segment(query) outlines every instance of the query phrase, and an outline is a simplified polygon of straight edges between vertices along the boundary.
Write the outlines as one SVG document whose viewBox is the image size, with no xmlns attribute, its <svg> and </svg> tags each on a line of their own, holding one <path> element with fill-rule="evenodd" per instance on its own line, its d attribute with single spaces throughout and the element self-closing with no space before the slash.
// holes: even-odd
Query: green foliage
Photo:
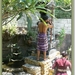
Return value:
<svg viewBox="0 0 75 75">
<path fill-rule="evenodd" d="M 69 11 L 67 12 L 57 8 L 55 11 L 55 17 L 58 18 L 62 18 L 65 19 L 63 18 L 67 19 L 71 19 L 71 11 Z"/>
<path fill-rule="evenodd" d="M 45 11 L 46 9 L 45 7 L 46 7 L 47 2 L 49 2 L 50 0 L 8 0 L 6 1 L 6 0 L 4 0 L 2 1 L 2 10 L 3 12 L 2 13 L 4 17 L 2 17 L 2 21 L 4 21 L 3 23 L 5 23 L 5 21 L 6 21 L 6 23 L 8 22 L 6 20 L 8 19 L 8 16 L 11 17 L 12 17 L 11 20 L 9 21 L 10 22 L 12 19 L 14 19 L 17 15 L 19 15 L 17 19 L 18 20 L 24 15 L 22 15 L 24 13 L 26 14 L 26 20 L 28 21 L 26 23 L 27 23 L 27 28 L 30 33 L 32 30 L 31 30 L 31 26 L 32 26 L 32 19 L 30 14 L 34 14 L 34 16 L 36 16 L 36 14 L 35 13 L 38 13 L 40 11 L 46 13 L 50 15 L 53 16 L 53 15 L 51 15 L 51 11 L 49 10 L 48 11 Z M 10 34 L 12 35 L 13 34 L 13 31 L 11 32 L 12 29 L 10 29 Z M 39 16 L 36 17 L 41 18 Z M 41 3 L 41 2 L 44 2 L 44 3 Z M 45 9 L 45 10 L 42 10 L 42 9 Z M 9 15 L 8 15 L 9 14 Z M 5 20 L 5 21 L 4 21 Z M 6 25 L 6 24 L 5 24 Z"/>
<path fill-rule="evenodd" d="M 2 26 L 2 35 L 4 39 L 6 35 L 6 37 L 11 37 L 15 35 L 17 31 L 17 29 L 15 25 L 10 26 L 8 25 L 4 25 L 6 26 Z"/>
<path fill-rule="evenodd" d="M 65 33 L 65 31 L 63 27 L 59 33 L 58 39 L 59 41 L 58 47 L 59 45 L 60 47 L 64 39 Z"/>
<path fill-rule="evenodd" d="M 15 34 L 16 34 L 17 30 L 15 26 L 16 25 L 11 25 L 13 26 L 8 27 L 10 26 L 5 27 L 7 26 L 2 27 L 2 32 L 4 33 L 5 30 L 9 30 L 7 31 L 9 32 L 11 36 Z"/>
<path fill-rule="evenodd" d="M 40 11 L 44 12 L 48 14 L 53 17 L 54 17 L 51 13 L 51 11 L 50 10 L 46 11 L 42 10 L 43 9 L 47 9 L 45 8 L 48 2 L 50 2 L 50 0 L 2 0 L 2 25 L 6 22 L 8 22 L 6 20 L 10 17 L 12 17 L 10 21 L 16 17 L 18 15 L 19 15 L 17 19 L 18 21 L 23 15 L 21 14 L 25 13 L 26 14 L 27 24 L 28 30 L 31 31 L 32 19 L 30 15 L 30 13 L 34 14 L 35 17 L 36 14 L 35 13 L 39 12 Z M 55 16 L 58 18 L 70 18 L 71 16 L 71 12 L 65 12 L 60 9 L 58 9 L 56 8 L 55 12 Z M 67 5 L 71 4 L 71 0 L 55 0 L 56 2 L 56 6 L 61 6 L 66 9 L 70 7 Z M 43 2 L 45 3 L 40 3 Z M 38 15 L 37 17 L 39 17 Z"/>
<path fill-rule="evenodd" d="M 63 7 L 67 5 L 71 4 L 71 0 L 55 0 L 56 2 L 56 6 L 59 5 L 63 6 Z"/>
<path fill-rule="evenodd" d="M 46 0 L 42 1 L 44 0 L 38 0 L 40 1 L 36 0 L 3 0 L 2 3 L 2 16 L 3 14 L 2 20 L 6 20 L 8 17 L 9 15 L 9 17 L 14 16 L 15 19 L 16 15 L 20 15 L 19 16 L 17 20 L 21 18 L 23 13 L 26 13 L 24 14 L 29 15 L 27 17 L 28 19 L 30 13 L 35 14 L 35 13 L 40 11 L 42 9 L 47 9 L 45 7 L 47 2 L 49 1 Z M 45 2 L 40 4 L 39 5 L 39 1 L 41 2 L 41 1 Z M 40 9 L 40 10 L 39 11 L 39 9 Z M 50 13 L 50 12 L 49 11 L 49 13 Z"/>
<path fill-rule="evenodd" d="M 67 19 L 71 18 L 71 10 L 68 9 L 71 9 L 71 0 L 56 0 L 56 4 L 55 15 L 56 18 L 69 18 Z M 61 8 L 62 8 L 62 9 L 61 10 Z M 65 10 L 62 10 L 63 9 Z M 66 11 L 67 10 L 69 11 Z"/>
<path fill-rule="evenodd" d="M 31 31 L 32 21 L 31 17 L 29 16 L 31 15 L 26 15 L 27 19 L 27 23 L 29 23 L 27 25 L 28 31 Z"/>
</svg>

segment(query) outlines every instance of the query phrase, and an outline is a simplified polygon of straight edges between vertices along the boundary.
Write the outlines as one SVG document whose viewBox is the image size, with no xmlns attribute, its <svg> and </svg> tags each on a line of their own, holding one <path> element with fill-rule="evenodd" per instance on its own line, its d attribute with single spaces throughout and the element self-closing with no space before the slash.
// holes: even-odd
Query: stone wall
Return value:
<svg viewBox="0 0 75 75">
<path fill-rule="evenodd" d="M 60 33 L 61 28 L 64 28 L 65 30 L 66 35 L 67 34 L 71 34 L 71 19 L 54 19 L 54 27 L 55 33 L 56 35 L 59 31 Z"/>
<path fill-rule="evenodd" d="M 57 32 L 60 32 L 63 27 L 65 30 L 65 36 L 63 41 L 60 47 L 60 48 L 57 49 L 61 51 L 68 50 L 69 49 L 72 43 L 71 42 L 71 38 L 72 40 L 71 35 L 71 19 L 54 19 L 54 31 L 55 35 L 59 33 Z"/>
<path fill-rule="evenodd" d="M 71 46 L 72 45 L 72 41 L 71 38 L 72 40 L 71 34 L 66 34 L 62 43 L 60 47 L 59 47 L 56 49 L 60 51 L 60 52 L 68 50 Z"/>
<path fill-rule="evenodd" d="M 64 28 L 65 30 L 66 35 L 67 34 L 71 34 L 71 19 L 54 19 L 54 24 L 53 22 L 54 26 L 54 31 L 56 35 L 59 31 L 60 33 L 61 28 Z M 17 23 L 18 28 L 19 27 L 24 26 L 22 27 L 26 26 L 26 24 L 24 18 L 20 19 Z M 32 26 L 36 26 L 38 21 L 38 18 L 34 17 L 32 17 Z M 33 14 L 32 16 L 34 16 Z"/>
</svg>

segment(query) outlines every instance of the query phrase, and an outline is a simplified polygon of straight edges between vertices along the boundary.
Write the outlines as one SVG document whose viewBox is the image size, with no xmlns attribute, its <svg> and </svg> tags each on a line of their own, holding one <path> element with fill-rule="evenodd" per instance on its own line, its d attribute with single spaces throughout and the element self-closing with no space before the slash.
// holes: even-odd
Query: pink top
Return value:
<svg viewBox="0 0 75 75">
<path fill-rule="evenodd" d="M 71 71 L 71 65 L 70 61 L 66 60 L 66 58 L 59 58 L 61 59 L 57 59 L 53 65 L 54 66 L 51 68 L 55 69 L 53 68 L 62 69 L 64 70 L 68 68 L 66 67 L 69 67 Z M 66 72 L 62 72 L 56 71 L 56 74 L 54 75 L 67 75 L 67 73 Z"/>
</svg>

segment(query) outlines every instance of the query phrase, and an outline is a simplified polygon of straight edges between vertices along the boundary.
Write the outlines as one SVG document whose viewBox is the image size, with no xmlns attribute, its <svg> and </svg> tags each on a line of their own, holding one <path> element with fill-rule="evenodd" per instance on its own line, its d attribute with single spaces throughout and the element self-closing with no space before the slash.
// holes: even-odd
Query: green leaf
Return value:
<svg viewBox="0 0 75 75">
<path fill-rule="evenodd" d="M 47 10 L 46 8 L 42 8 L 41 6 L 40 8 L 37 8 L 38 11 L 40 12 L 40 11 L 45 13 L 54 18 L 57 18 L 53 14 L 52 15 L 50 10 Z M 42 9 L 45 9 L 45 10 L 42 10 Z M 45 11 L 46 9 L 47 11 Z"/>
<path fill-rule="evenodd" d="M 26 15 L 27 19 L 27 25 L 28 31 L 31 31 L 32 21 L 32 20 L 29 14 L 25 13 L 28 15 Z"/>
<path fill-rule="evenodd" d="M 19 20 L 23 15 L 22 14 L 24 13 L 20 12 L 19 15 L 20 16 L 16 19 Z"/>
</svg>

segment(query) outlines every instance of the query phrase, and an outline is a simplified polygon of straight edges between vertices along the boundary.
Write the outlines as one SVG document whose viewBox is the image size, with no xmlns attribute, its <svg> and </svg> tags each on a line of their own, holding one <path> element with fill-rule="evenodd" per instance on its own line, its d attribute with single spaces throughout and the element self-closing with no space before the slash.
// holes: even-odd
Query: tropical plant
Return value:
<svg viewBox="0 0 75 75">
<path fill-rule="evenodd" d="M 23 16 L 23 13 L 26 14 L 27 24 L 28 30 L 31 31 L 32 19 L 30 14 L 32 14 L 30 13 L 34 14 L 34 16 L 38 17 L 38 18 L 40 17 L 35 14 L 36 13 L 40 12 L 40 11 L 48 14 L 53 17 L 53 14 L 52 16 L 51 11 L 46 8 L 50 1 L 54 1 L 52 0 L 2 0 L 2 25 L 6 25 L 16 17 L 17 17 L 17 21 L 18 20 Z M 55 8 L 57 10 L 59 8 L 63 10 L 64 8 L 65 10 L 66 11 L 67 11 L 67 7 L 71 9 L 71 0 L 62 0 L 64 1 L 60 0 L 55 0 L 56 3 Z M 42 10 L 43 9 L 45 10 Z"/>
<path fill-rule="evenodd" d="M 55 17 L 58 18 L 71 18 L 71 0 L 56 0 L 56 5 L 55 9 L 56 7 L 55 12 Z"/>
<path fill-rule="evenodd" d="M 8 40 L 14 36 L 15 36 L 16 32 L 17 34 L 17 29 L 15 25 L 10 26 L 8 25 L 4 25 L 6 26 L 2 26 L 2 39 L 7 40 Z"/>
<path fill-rule="evenodd" d="M 17 19 L 17 20 L 21 18 L 23 13 L 25 13 L 27 17 L 27 21 L 32 21 L 31 20 L 30 15 L 30 13 L 33 13 L 35 16 L 35 13 L 39 11 L 44 11 L 46 13 L 44 10 L 40 10 L 42 9 L 46 9 L 45 8 L 47 1 L 47 0 L 42 1 L 44 0 L 3 0 L 2 1 L 2 18 L 3 24 L 5 24 L 12 20 L 12 19 L 18 15 L 19 15 Z M 12 18 L 7 22 L 6 22 L 8 18 Z M 38 2 L 40 1 L 40 2 L 43 1 L 41 4 Z M 43 2 L 44 2 L 44 3 L 43 4 Z M 28 22 L 28 23 L 29 23 L 30 22 Z"/>
<path fill-rule="evenodd" d="M 47 9 L 45 8 L 47 4 L 49 4 L 50 1 L 54 1 L 52 0 L 2 0 L 2 25 L 5 24 L 5 25 L 13 19 L 18 15 L 18 16 L 17 20 L 21 18 L 23 13 L 25 13 L 27 15 L 27 19 L 30 21 L 31 21 L 30 14 L 31 13 L 33 13 L 35 16 L 35 13 L 39 11 L 44 11 L 42 12 L 48 13 L 43 10 L 40 9 Z M 56 4 L 55 7 L 55 9 L 59 11 L 58 9 L 60 9 L 64 11 L 71 11 L 71 0 L 54 0 Z M 7 19 L 10 18 L 10 20 Z"/>
<path fill-rule="evenodd" d="M 58 38 L 59 42 L 58 47 L 61 46 L 62 43 L 64 39 L 65 33 L 65 32 L 64 28 L 62 28 L 58 35 Z"/>
</svg>

